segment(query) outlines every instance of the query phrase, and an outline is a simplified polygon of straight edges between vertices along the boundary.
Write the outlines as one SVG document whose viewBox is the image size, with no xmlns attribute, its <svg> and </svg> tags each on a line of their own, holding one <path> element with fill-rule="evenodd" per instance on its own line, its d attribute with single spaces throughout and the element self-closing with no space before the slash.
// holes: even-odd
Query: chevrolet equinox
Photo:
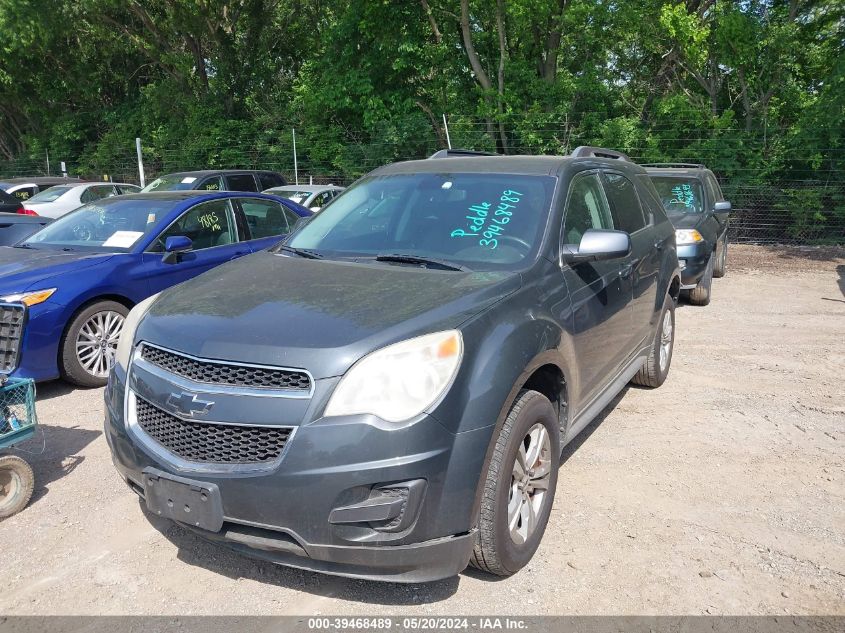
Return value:
<svg viewBox="0 0 845 633">
<path fill-rule="evenodd" d="M 440 151 L 430 159 L 386 165 L 361 179 L 279 245 L 229 263 L 137 304 L 126 320 L 106 392 L 106 434 L 117 469 L 150 515 L 163 517 L 246 554 L 289 566 L 360 578 L 418 583 L 453 576 L 470 564 L 495 575 L 512 575 L 529 562 L 542 537 L 552 509 L 562 449 L 630 382 L 655 388 L 665 381 L 672 357 L 675 303 L 680 287 L 674 230 L 644 169 L 611 150 L 583 147 L 564 157 L 490 156 L 464 151 Z"/>
</svg>

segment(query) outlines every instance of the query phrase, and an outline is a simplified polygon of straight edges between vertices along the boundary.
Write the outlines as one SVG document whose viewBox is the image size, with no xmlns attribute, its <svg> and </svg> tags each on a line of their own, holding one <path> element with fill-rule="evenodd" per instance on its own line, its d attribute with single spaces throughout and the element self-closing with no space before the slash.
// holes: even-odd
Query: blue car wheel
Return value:
<svg viewBox="0 0 845 633">
<path fill-rule="evenodd" d="M 66 329 L 62 343 L 61 364 L 62 373 L 66 380 L 83 387 L 98 387 L 106 384 L 108 373 L 113 361 L 118 341 L 128 310 L 125 305 L 112 301 L 103 301 L 89 305 L 77 314 Z"/>
</svg>

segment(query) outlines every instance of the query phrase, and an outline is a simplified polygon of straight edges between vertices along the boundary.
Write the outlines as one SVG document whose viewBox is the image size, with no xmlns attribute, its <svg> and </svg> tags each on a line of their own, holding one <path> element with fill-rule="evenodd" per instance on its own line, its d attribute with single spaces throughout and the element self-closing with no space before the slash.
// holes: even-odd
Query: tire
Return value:
<svg viewBox="0 0 845 633">
<path fill-rule="evenodd" d="M 728 242 L 726 236 L 719 247 L 717 247 L 716 256 L 716 261 L 714 267 L 713 276 L 716 278 L 721 278 L 725 276 L 727 267 Z"/>
<path fill-rule="evenodd" d="M 714 274 L 714 261 L 716 257 L 714 252 L 709 259 L 703 276 L 696 287 L 690 290 L 688 296 L 688 300 L 692 305 L 701 306 L 705 306 L 710 303 L 711 297 L 712 282 Z"/>
<path fill-rule="evenodd" d="M 2 455 L 0 459 L 0 519 L 7 518 L 21 511 L 28 503 L 33 493 L 35 480 L 34 474 L 29 464 L 20 457 L 12 455 Z"/>
<path fill-rule="evenodd" d="M 638 385 L 654 388 L 661 386 L 667 378 L 671 364 L 674 344 L 675 324 L 675 301 L 667 294 L 655 333 L 654 340 L 647 358 L 641 369 L 634 377 L 631 382 Z M 668 337 L 666 330 L 668 326 Z M 668 347 L 664 347 L 668 342 Z"/>
<path fill-rule="evenodd" d="M 61 345 L 60 368 L 63 378 L 69 382 L 82 387 L 98 387 L 106 385 L 108 370 L 112 364 L 119 334 L 128 313 L 126 306 L 113 301 L 100 301 L 85 307 L 77 313 L 65 330 Z M 97 340 L 97 334 L 103 335 Z"/>
<path fill-rule="evenodd" d="M 529 562 L 538 548 L 550 516 L 557 480 L 560 455 L 560 425 L 558 416 L 549 400 L 537 391 L 523 389 L 518 395 L 497 437 L 492 457 L 484 478 L 476 544 L 470 562 L 473 567 L 498 576 L 509 576 L 517 572 Z M 518 454 L 543 467 L 520 481 L 514 479 Z M 513 534 L 509 525 L 511 516 L 516 519 Z M 522 489 L 527 482 L 531 486 L 532 492 Z M 533 488 L 538 483 L 546 486 L 545 491 L 541 487 Z M 533 522 L 528 520 L 534 509 Z M 540 450 L 536 453 L 532 450 L 535 446 Z"/>
</svg>

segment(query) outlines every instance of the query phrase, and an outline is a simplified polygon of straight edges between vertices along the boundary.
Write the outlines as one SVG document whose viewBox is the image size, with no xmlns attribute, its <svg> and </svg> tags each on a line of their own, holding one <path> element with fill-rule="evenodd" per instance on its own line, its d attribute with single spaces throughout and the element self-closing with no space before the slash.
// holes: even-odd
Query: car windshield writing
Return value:
<svg viewBox="0 0 845 633">
<path fill-rule="evenodd" d="M 197 178 L 190 176 L 171 175 L 158 178 L 149 184 L 140 191 L 145 192 L 162 191 L 185 190 L 189 190 L 194 188 L 194 184 Z"/>
<path fill-rule="evenodd" d="M 41 202 L 52 202 L 56 200 L 71 189 L 71 187 L 63 186 L 53 186 L 41 192 L 30 198 L 28 202 L 32 203 Z"/>
<path fill-rule="evenodd" d="M 667 213 L 703 213 L 703 199 L 701 183 L 696 179 L 669 177 L 658 177 L 652 176 L 652 180 Z"/>
<path fill-rule="evenodd" d="M 348 189 L 291 238 L 288 244 L 293 247 L 317 251 L 328 256 L 369 256 L 399 254 L 433 258 L 465 265 L 471 268 L 507 268 L 536 254 L 548 216 L 555 183 L 554 177 L 502 174 L 451 173 L 429 173 L 368 177 Z"/>
<path fill-rule="evenodd" d="M 172 201 L 114 199 L 86 205 L 60 218 L 29 237 L 23 244 L 33 248 L 64 248 L 99 252 L 126 251 L 136 244 L 142 237 L 158 228 L 161 221 L 174 205 Z"/>
</svg>

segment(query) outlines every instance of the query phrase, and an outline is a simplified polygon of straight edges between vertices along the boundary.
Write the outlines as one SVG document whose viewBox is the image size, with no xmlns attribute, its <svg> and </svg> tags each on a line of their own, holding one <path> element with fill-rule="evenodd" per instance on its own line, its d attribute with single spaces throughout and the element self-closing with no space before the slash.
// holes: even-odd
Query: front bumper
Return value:
<svg viewBox="0 0 845 633">
<path fill-rule="evenodd" d="M 279 462 L 271 468 L 252 472 L 206 472 L 202 468 L 182 469 L 138 439 L 136 428 L 126 429 L 125 378 L 117 367 L 105 392 L 105 431 L 115 466 L 130 487 L 144 500 L 144 473 L 154 470 L 218 487 L 222 503 L 223 519 L 222 528 L 214 532 L 184 525 L 201 536 L 251 556 L 294 567 L 352 577 L 403 582 L 426 582 L 456 575 L 467 566 L 475 540 L 472 509 L 480 471 L 492 428 L 452 435 L 436 419 L 426 416 L 401 428 L 388 427 L 365 416 L 317 420 L 297 426 Z M 371 521 L 340 520 L 340 513 L 364 506 L 386 487 L 417 485 L 416 492 L 407 498 L 401 517 Z M 318 380 L 314 398 L 331 391 L 337 379 L 330 379 L 327 385 Z"/>
<path fill-rule="evenodd" d="M 677 247 L 678 258 L 681 271 L 681 288 L 685 290 L 695 288 L 701 280 L 704 275 L 712 250 L 711 246 L 705 241 L 694 244 L 682 245 Z"/>
</svg>

